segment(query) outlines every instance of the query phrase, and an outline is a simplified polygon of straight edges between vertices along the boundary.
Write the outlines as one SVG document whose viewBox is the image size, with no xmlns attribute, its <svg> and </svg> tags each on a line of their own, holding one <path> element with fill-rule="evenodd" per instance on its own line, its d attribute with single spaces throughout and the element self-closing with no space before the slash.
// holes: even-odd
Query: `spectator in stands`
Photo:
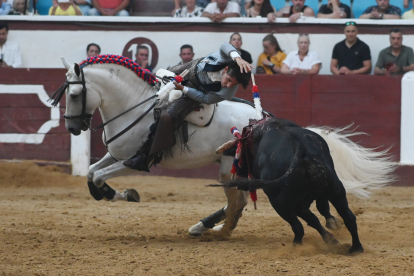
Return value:
<svg viewBox="0 0 414 276">
<path fill-rule="evenodd" d="M 298 43 L 299 50 L 290 52 L 287 56 L 283 63 L 281 71 L 282 74 L 294 74 L 292 75 L 301 74 L 318 74 L 321 68 L 321 61 L 319 58 L 318 54 L 314 51 L 309 50 L 310 40 L 308 34 L 299 34 Z"/>
<path fill-rule="evenodd" d="M 389 0 L 376 0 L 377 4 L 377 6 L 371 6 L 366 9 L 360 17 L 362 19 L 400 19 L 401 15 L 401 9 L 397 7 L 389 4 Z"/>
<path fill-rule="evenodd" d="M 403 6 L 405 9 L 409 8 L 409 0 L 403 0 Z"/>
<path fill-rule="evenodd" d="M 193 48 L 191 45 L 187 44 L 183 45 L 182 45 L 180 49 L 180 53 L 179 55 L 181 59 L 180 63 L 176 64 L 178 65 L 181 65 L 185 63 L 187 63 L 193 60 L 194 55 Z"/>
<path fill-rule="evenodd" d="M 136 60 L 134 61 L 143 68 L 149 70 L 151 73 L 153 70 L 153 68 L 148 64 L 149 52 L 148 46 L 140 45 L 138 46 L 137 47 L 137 52 L 135 56 Z"/>
<path fill-rule="evenodd" d="M 64 16 L 62 15 L 68 16 L 83 15 L 79 8 L 73 1 L 74 0 L 57 0 L 57 5 L 55 6 L 50 7 L 49 11 L 49 15 L 57 15 Z"/>
<path fill-rule="evenodd" d="M 374 70 L 374 74 L 379 75 L 391 75 L 403 74 L 406 72 L 414 70 L 414 54 L 412 48 L 401 44 L 403 39 L 401 31 L 398 29 L 392 29 L 390 32 L 390 46 L 382 50 L 379 54 L 377 62 Z"/>
<path fill-rule="evenodd" d="M 26 13 L 24 9 L 25 9 L 25 4 L 26 0 L 14 0 L 13 2 L 13 6 L 9 13 L 9 15 L 25 15 Z M 26 5 L 26 12 L 28 7 L 28 2 Z"/>
<path fill-rule="evenodd" d="M 289 17 L 289 21 L 292 23 L 296 22 L 301 16 L 310 17 L 315 17 L 315 13 L 313 9 L 305 5 L 305 0 L 291 0 L 292 4 L 291 6 L 286 6 L 279 10 L 279 12 L 273 13 L 268 14 L 268 21 L 271 23 L 275 21 L 276 17 Z"/>
<path fill-rule="evenodd" d="M 336 44 L 333 50 L 332 58 L 331 63 L 331 72 L 336 75 L 361 74 L 370 74 L 372 66 L 370 50 L 369 46 L 362 41 L 357 38 L 358 30 L 355 22 L 346 22 L 344 31 L 346 38 L 342 41 Z"/>
<path fill-rule="evenodd" d="M 260 74 L 262 73 L 267 74 L 274 74 L 281 73 L 281 68 L 286 57 L 286 55 L 280 47 L 278 42 L 272 32 L 264 37 L 262 42 L 264 50 L 262 54 L 258 58 L 256 74 Z"/>
<path fill-rule="evenodd" d="M 90 43 L 87 47 L 87 57 L 93 56 L 97 56 L 100 55 L 101 49 L 99 45 L 94 43 Z"/>
<path fill-rule="evenodd" d="M 229 43 L 236 48 L 238 52 L 239 52 L 242 59 L 251 64 L 252 64 L 252 59 L 250 53 L 242 49 L 241 48 L 242 44 L 242 40 L 241 35 L 237 32 L 236 32 L 232 34 L 230 38 L 230 42 Z"/>
<path fill-rule="evenodd" d="M 205 9 L 196 5 L 196 0 L 186 0 L 186 6 L 185 6 L 182 8 L 177 9 L 175 12 L 174 17 L 200 17 L 202 14 L 204 10 Z"/>
<path fill-rule="evenodd" d="M 17 67 L 21 67 L 22 64 L 20 50 L 19 51 L 19 46 L 15 43 L 7 40 L 9 29 L 8 25 L 5 21 L 0 21 L 0 66 L 3 67 L 11 67 L 15 68 Z"/>
<path fill-rule="evenodd" d="M 253 0 L 251 3 L 250 7 L 246 10 L 246 17 L 261 17 L 266 18 L 269 13 L 276 13 L 276 9 L 271 5 L 270 0 Z"/>
<path fill-rule="evenodd" d="M 0 15 L 8 15 L 11 9 L 11 7 L 10 3 L 7 2 L 7 0 L 0 0 Z"/>
<path fill-rule="evenodd" d="M 414 19 L 414 6 L 413 9 L 407 11 L 402 15 L 402 19 Z M 408 7 L 408 0 L 407 1 L 407 9 Z M 414 5 L 414 0 L 413 1 L 413 7 Z M 405 2 L 403 3 L 405 4 Z M 405 7 L 405 5 L 403 6 Z"/>
<path fill-rule="evenodd" d="M 207 17 L 211 19 L 212 21 L 217 23 L 222 21 L 226 18 L 231 17 L 239 17 L 240 15 L 240 7 L 237 3 L 231 2 L 227 0 L 216 0 L 216 2 L 208 4 L 204 11 L 202 15 L 202 17 Z"/>
<path fill-rule="evenodd" d="M 197 0 L 196 3 L 196 5 L 204 9 L 209 3 L 212 3 L 217 1 L 215 0 Z M 173 11 L 172 12 L 172 16 L 174 16 L 177 10 L 180 9 L 180 2 L 184 2 L 181 0 L 174 0 L 175 7 Z M 247 10 L 250 6 L 250 4 L 252 0 L 244 0 L 245 4 L 245 10 Z M 229 1 L 237 3 L 238 3 L 240 7 L 241 5 L 242 0 L 229 0 Z"/>
<path fill-rule="evenodd" d="M 318 18 L 329 18 L 334 19 L 347 18 L 351 18 L 352 14 L 351 10 L 349 6 L 340 2 L 340 0 L 328 0 L 328 4 L 322 5 L 321 6 L 318 12 L 317 17 Z"/>
<path fill-rule="evenodd" d="M 129 12 L 125 10 L 128 6 L 130 4 L 130 0 L 92 0 L 92 4 L 94 8 L 92 8 L 88 11 L 88 15 L 91 16 L 129 16 Z"/>
<path fill-rule="evenodd" d="M 93 7 L 92 6 L 91 0 L 77 0 L 75 1 L 81 11 L 83 15 L 88 15 L 89 10 Z"/>
</svg>

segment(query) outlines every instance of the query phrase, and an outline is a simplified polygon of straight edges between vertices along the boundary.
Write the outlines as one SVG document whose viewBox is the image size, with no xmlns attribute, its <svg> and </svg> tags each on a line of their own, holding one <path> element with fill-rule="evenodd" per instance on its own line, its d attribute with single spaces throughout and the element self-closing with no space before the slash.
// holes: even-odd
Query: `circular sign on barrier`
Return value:
<svg viewBox="0 0 414 276">
<path fill-rule="evenodd" d="M 152 68 L 155 68 L 158 62 L 158 49 L 154 42 L 147 38 L 143 37 L 136 37 L 138 38 L 134 38 L 128 42 L 125 46 L 123 50 L 122 55 L 131 59 L 135 61 L 136 59 L 135 55 L 136 55 L 138 46 L 147 46 L 149 49 L 149 55 L 148 60 L 150 61 L 149 64 Z"/>
</svg>

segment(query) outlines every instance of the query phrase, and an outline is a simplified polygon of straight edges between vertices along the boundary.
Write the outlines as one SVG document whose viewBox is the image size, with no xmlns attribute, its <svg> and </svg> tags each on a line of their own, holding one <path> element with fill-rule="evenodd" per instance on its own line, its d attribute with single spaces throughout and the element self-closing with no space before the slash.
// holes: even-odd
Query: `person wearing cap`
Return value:
<svg viewBox="0 0 414 276">
<path fill-rule="evenodd" d="M 49 15 L 66 15 L 70 16 L 83 15 L 79 8 L 74 2 L 73 0 L 57 0 L 57 5 L 53 5 L 49 10 Z"/>
<path fill-rule="evenodd" d="M 364 74 L 369 74 L 372 68 L 371 59 L 370 49 L 368 45 L 362 41 L 357 37 L 358 31 L 357 27 L 355 22 L 350 21 L 350 22 L 345 23 L 344 31 L 346 38 L 342 41 L 336 44 L 333 50 L 331 64 L 330 68 L 332 73 L 335 75 Z"/>
</svg>

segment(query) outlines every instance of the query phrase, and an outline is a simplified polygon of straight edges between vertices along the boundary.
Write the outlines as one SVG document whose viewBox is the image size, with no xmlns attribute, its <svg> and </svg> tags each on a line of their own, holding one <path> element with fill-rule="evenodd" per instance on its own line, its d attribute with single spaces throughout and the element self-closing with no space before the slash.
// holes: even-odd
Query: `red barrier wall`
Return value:
<svg viewBox="0 0 414 276">
<path fill-rule="evenodd" d="M 368 133 L 368 136 L 359 136 L 354 138 L 364 146 L 369 147 L 380 147 L 387 148 L 392 146 L 391 153 L 395 156 L 394 160 L 399 161 L 400 141 L 400 121 L 401 77 L 365 76 L 332 76 L 328 75 L 310 76 L 263 76 L 257 75 L 256 80 L 262 100 L 263 108 L 271 112 L 276 116 L 294 121 L 303 126 L 313 125 L 318 126 L 343 127 L 352 123 L 361 131 Z M 35 95 L 24 95 L 0 94 L 0 133 L 22 133 L 36 131 L 41 124 L 50 117 L 50 109 L 42 104 Z M 61 118 L 59 127 L 53 129 L 47 134 L 43 143 L 39 145 L 21 144 L 0 144 L 0 159 L 38 159 L 56 161 L 66 161 L 70 159 L 70 137 L 64 126 L 63 116 L 65 103 L 63 98 L 61 102 Z M 0 73 L 0 84 L 43 84 L 47 92 L 50 96 L 65 80 L 65 69 L 2 69 Z M 174 171 L 161 168 L 153 168 L 151 174 L 207 178 L 218 178 L 217 165 L 213 165 L 198 169 Z M 100 159 L 106 152 L 101 139 L 102 131 L 92 132 L 92 147 L 91 151 L 92 163 Z M 239 89 L 237 96 L 252 101 L 251 86 L 245 90 Z M 93 126 L 100 124 L 99 112 L 95 112 Z"/>
</svg>

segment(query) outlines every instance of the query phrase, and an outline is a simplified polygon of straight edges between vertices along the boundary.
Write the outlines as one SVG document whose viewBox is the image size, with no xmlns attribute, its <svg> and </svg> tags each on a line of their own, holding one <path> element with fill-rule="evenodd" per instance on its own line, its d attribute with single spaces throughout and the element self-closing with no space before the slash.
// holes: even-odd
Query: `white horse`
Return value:
<svg viewBox="0 0 414 276">
<path fill-rule="evenodd" d="M 73 135 L 79 135 L 82 130 L 87 130 L 91 117 L 86 114 L 93 114 L 98 107 L 104 123 L 137 104 L 155 95 L 157 89 L 131 70 L 123 66 L 109 63 L 88 65 L 82 68 L 78 64 L 70 65 L 66 60 L 61 59 L 68 70 L 66 86 L 61 89 L 61 94 L 66 91 L 66 103 L 65 126 Z M 108 153 L 98 162 L 90 166 L 87 178 L 91 194 L 97 199 L 105 198 L 112 201 L 122 200 L 139 201 L 131 195 L 131 190 L 126 190 L 122 193 L 114 190 L 105 183 L 107 179 L 136 173 L 136 171 L 126 167 L 122 163 L 133 156 L 148 137 L 150 125 L 154 123 L 154 116 L 152 106 L 156 103 L 154 99 L 148 101 L 104 126 L 103 142 L 105 143 L 131 125 L 130 129 L 107 145 Z M 177 144 L 173 149 L 173 158 L 164 157 L 159 165 L 171 169 L 191 169 L 214 163 L 220 163 L 220 182 L 230 181 L 233 157 L 215 154 L 217 148 L 233 138 L 230 129 L 235 126 L 240 129 L 247 125 L 249 118 L 255 118 L 255 108 L 243 103 L 224 101 L 217 104 L 211 124 L 206 128 L 188 124 L 189 133 L 193 133 L 188 143 L 190 151 L 185 151 Z M 361 147 L 347 138 L 350 134 L 334 130 L 329 131 L 322 128 L 311 128 L 311 130 L 321 135 L 327 142 L 331 150 L 337 172 L 347 191 L 361 197 L 368 196 L 367 188 L 379 188 L 393 180 L 389 174 L 395 168 L 384 152 L 377 152 Z M 247 203 L 248 193 L 231 188 L 224 188 L 228 200 L 227 206 L 191 227 L 188 233 L 195 235 L 203 233 L 230 214 L 240 214 Z M 141 116 L 142 118 L 135 126 L 130 124 Z M 328 213 L 322 215 L 331 220 L 328 204 Z M 330 221 L 331 228 L 335 228 L 335 221 Z M 58 94 L 54 104 L 61 100 Z M 223 224 L 215 227 L 215 230 L 221 229 Z M 147 115 L 142 115 L 147 111 Z"/>
</svg>

